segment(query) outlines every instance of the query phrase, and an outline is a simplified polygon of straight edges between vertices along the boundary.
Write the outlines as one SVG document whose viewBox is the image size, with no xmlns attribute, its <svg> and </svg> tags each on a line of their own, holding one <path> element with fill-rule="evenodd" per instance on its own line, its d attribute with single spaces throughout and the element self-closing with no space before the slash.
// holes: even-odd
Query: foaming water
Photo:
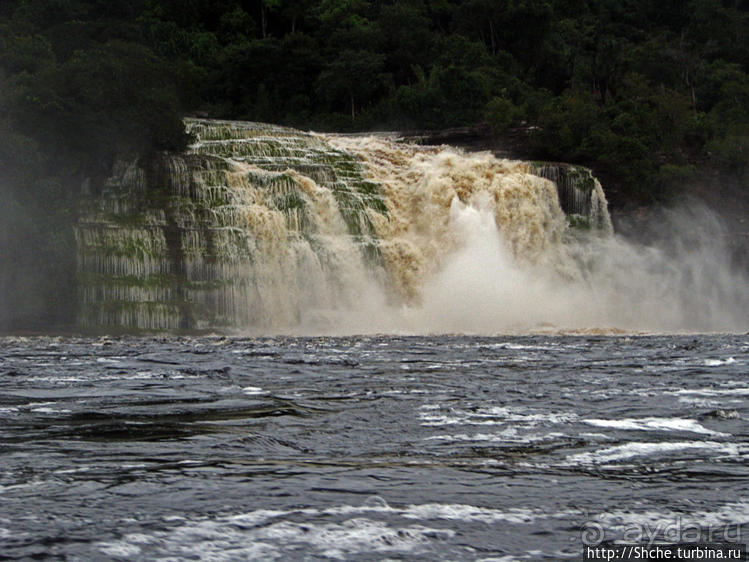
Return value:
<svg viewBox="0 0 749 562">
<path fill-rule="evenodd" d="M 612 234 L 602 190 L 595 185 L 595 211 L 607 215 L 596 221 L 609 227 L 590 231 L 568 228 L 552 183 L 530 174 L 526 163 L 499 160 L 487 153 L 465 154 L 450 148 L 426 148 L 402 145 L 380 138 L 327 137 L 332 145 L 362 157 L 367 174 L 383 187 L 389 215 L 373 221 L 381 242 L 388 283 L 389 306 L 375 315 L 349 311 L 348 325 L 356 331 L 393 331 L 401 333 L 518 333 L 547 331 L 618 332 L 739 332 L 749 329 L 749 280 L 745 273 L 731 269 L 721 222 L 706 209 L 692 207 L 673 212 L 662 221 L 659 237 L 646 246 Z"/>
<path fill-rule="evenodd" d="M 503 234 L 503 243 L 517 262 L 536 262 L 553 253 L 552 248 L 560 243 L 565 229 L 565 221 L 553 183 L 531 173 L 527 163 L 498 159 L 487 153 L 466 154 L 453 148 L 428 148 L 399 144 L 379 138 L 328 137 L 333 146 L 357 155 L 365 164 L 365 172 L 383 189 L 388 211 L 387 217 L 382 216 L 374 223 L 382 242 L 383 257 L 394 291 L 405 297 L 419 297 L 425 279 L 439 271 L 455 252 L 464 248 L 466 243 L 466 227 L 470 229 L 478 218 L 463 218 L 462 214 L 479 210 L 493 217 L 494 227 L 486 223 L 483 233 L 491 245 L 498 225 Z"/>
</svg>

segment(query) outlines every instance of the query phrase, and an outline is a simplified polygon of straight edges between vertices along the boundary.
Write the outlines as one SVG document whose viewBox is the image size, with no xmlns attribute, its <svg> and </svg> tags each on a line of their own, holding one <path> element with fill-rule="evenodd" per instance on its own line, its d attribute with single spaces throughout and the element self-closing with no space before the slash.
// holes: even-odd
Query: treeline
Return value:
<svg viewBox="0 0 749 562">
<path fill-rule="evenodd" d="M 40 149 L 33 159 L 52 163 L 54 172 L 89 172 L 118 152 L 179 149 L 186 145 L 179 118 L 186 112 L 202 112 L 215 117 L 259 120 L 321 130 L 439 128 L 489 121 L 497 132 L 521 124 L 538 127 L 530 140 L 539 157 L 587 163 L 616 178 L 633 197 L 661 200 L 703 161 L 745 173 L 749 140 L 749 2 L 742 0 L 399 0 L 4 0 L 0 14 L 3 123 L 14 138 L 4 140 L 3 157 Z"/>
<path fill-rule="evenodd" d="M 50 256 L 71 243 L 43 233 L 61 231 L 83 178 L 105 174 L 116 154 L 147 154 L 159 150 L 182 150 L 189 141 L 182 127 L 181 116 L 196 113 L 222 118 L 257 120 L 319 130 L 356 131 L 376 129 L 443 128 L 489 122 L 497 135 L 523 125 L 529 149 L 538 158 L 587 164 L 616 184 L 620 194 L 637 201 L 664 201 L 702 168 L 718 169 L 749 181 L 749 0 L 310 0 L 3 0 L 0 4 L 0 181 L 8 202 L 0 213 L 3 240 L 16 240 L 20 233 L 37 242 L 39 256 Z"/>
</svg>

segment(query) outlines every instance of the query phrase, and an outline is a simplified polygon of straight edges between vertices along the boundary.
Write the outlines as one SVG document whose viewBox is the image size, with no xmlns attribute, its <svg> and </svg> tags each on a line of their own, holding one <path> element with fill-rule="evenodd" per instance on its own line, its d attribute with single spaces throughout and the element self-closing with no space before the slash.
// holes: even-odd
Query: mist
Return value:
<svg viewBox="0 0 749 562">
<path fill-rule="evenodd" d="M 550 250 L 552 254 L 534 264 L 516 260 L 497 224 L 485 197 L 466 205 L 455 198 L 450 206 L 449 231 L 458 245 L 444 259 L 440 268 L 424 280 L 423 286 L 411 303 L 396 302 L 373 277 L 361 285 L 358 301 L 349 308 L 334 310 L 313 309 L 306 312 L 300 325 L 280 332 L 310 335 L 335 335 L 369 333 L 429 334 L 454 333 L 482 335 L 543 333 L 626 334 L 741 332 L 749 331 L 749 280 L 746 273 L 732 264 L 726 229 L 719 216 L 698 202 L 660 213 L 657 225 L 652 225 L 656 237 L 643 244 L 615 234 L 603 237 L 596 233 L 577 233 Z"/>
<path fill-rule="evenodd" d="M 440 270 L 426 281 L 421 308 L 414 311 L 415 331 L 476 333 L 558 331 L 655 333 L 708 332 L 742 332 L 749 329 L 749 285 L 746 273 L 733 267 L 727 242 L 726 229 L 718 216 L 705 207 L 696 203 L 662 213 L 655 238 L 646 244 L 634 242 L 618 235 L 606 237 L 584 234 L 560 247 L 554 258 L 538 265 L 525 265 L 513 259 L 489 209 L 478 205 L 465 206 L 456 201 L 451 208 L 451 226 L 464 242 Z"/>
<path fill-rule="evenodd" d="M 35 207 L 29 203 L 19 202 L 9 187 L 4 193 L 6 199 L 0 209 L 0 331 L 44 331 L 72 325 L 75 314 L 75 252 L 72 237 L 72 226 L 58 215 L 54 215 L 45 208 L 45 203 L 36 203 Z"/>
</svg>

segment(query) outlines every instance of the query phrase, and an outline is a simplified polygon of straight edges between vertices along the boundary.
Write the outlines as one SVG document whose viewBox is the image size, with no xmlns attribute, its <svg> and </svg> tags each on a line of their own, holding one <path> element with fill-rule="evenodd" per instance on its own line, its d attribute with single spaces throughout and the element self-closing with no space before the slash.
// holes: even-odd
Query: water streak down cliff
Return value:
<svg viewBox="0 0 749 562">
<path fill-rule="evenodd" d="M 419 147 L 371 137 L 323 136 L 265 124 L 189 119 L 186 127 L 198 140 L 185 154 L 161 154 L 148 161 L 118 161 L 111 177 L 87 198 L 76 230 L 81 304 L 79 323 L 85 327 L 116 326 L 158 330 L 221 328 L 289 329 L 310 322 L 336 322 L 334 313 L 355 308 L 375 314 L 387 307 L 419 304 L 424 284 L 466 240 L 456 229 L 456 215 L 467 208 L 482 209 L 492 217 L 512 258 L 531 265 L 556 261 L 569 230 L 554 181 L 567 193 L 576 191 L 547 168 L 493 158 L 489 153 L 468 154 L 445 147 Z M 611 230 L 602 190 L 588 173 L 579 173 L 581 189 L 570 212 L 605 234 Z"/>
</svg>

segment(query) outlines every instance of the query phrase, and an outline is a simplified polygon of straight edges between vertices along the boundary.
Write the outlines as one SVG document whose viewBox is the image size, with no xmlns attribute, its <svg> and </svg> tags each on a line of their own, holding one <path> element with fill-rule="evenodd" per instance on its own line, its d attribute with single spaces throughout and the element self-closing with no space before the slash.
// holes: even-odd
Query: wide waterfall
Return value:
<svg viewBox="0 0 749 562">
<path fill-rule="evenodd" d="M 602 187 L 585 168 L 501 160 L 488 153 L 468 153 L 448 147 L 417 146 L 384 136 L 321 135 L 257 123 L 188 119 L 185 124 L 196 140 L 186 154 L 160 154 L 147 161 L 120 161 L 103 186 L 90 186 L 76 230 L 81 305 L 79 323 L 86 328 L 117 327 L 155 330 L 236 329 L 266 333 L 459 332 L 485 333 L 553 329 L 732 329 L 742 322 L 719 308 L 692 302 L 685 291 L 711 289 L 731 298 L 737 280 L 729 275 L 706 277 L 698 261 L 681 266 L 655 249 L 639 250 L 614 236 Z"/>
</svg>

